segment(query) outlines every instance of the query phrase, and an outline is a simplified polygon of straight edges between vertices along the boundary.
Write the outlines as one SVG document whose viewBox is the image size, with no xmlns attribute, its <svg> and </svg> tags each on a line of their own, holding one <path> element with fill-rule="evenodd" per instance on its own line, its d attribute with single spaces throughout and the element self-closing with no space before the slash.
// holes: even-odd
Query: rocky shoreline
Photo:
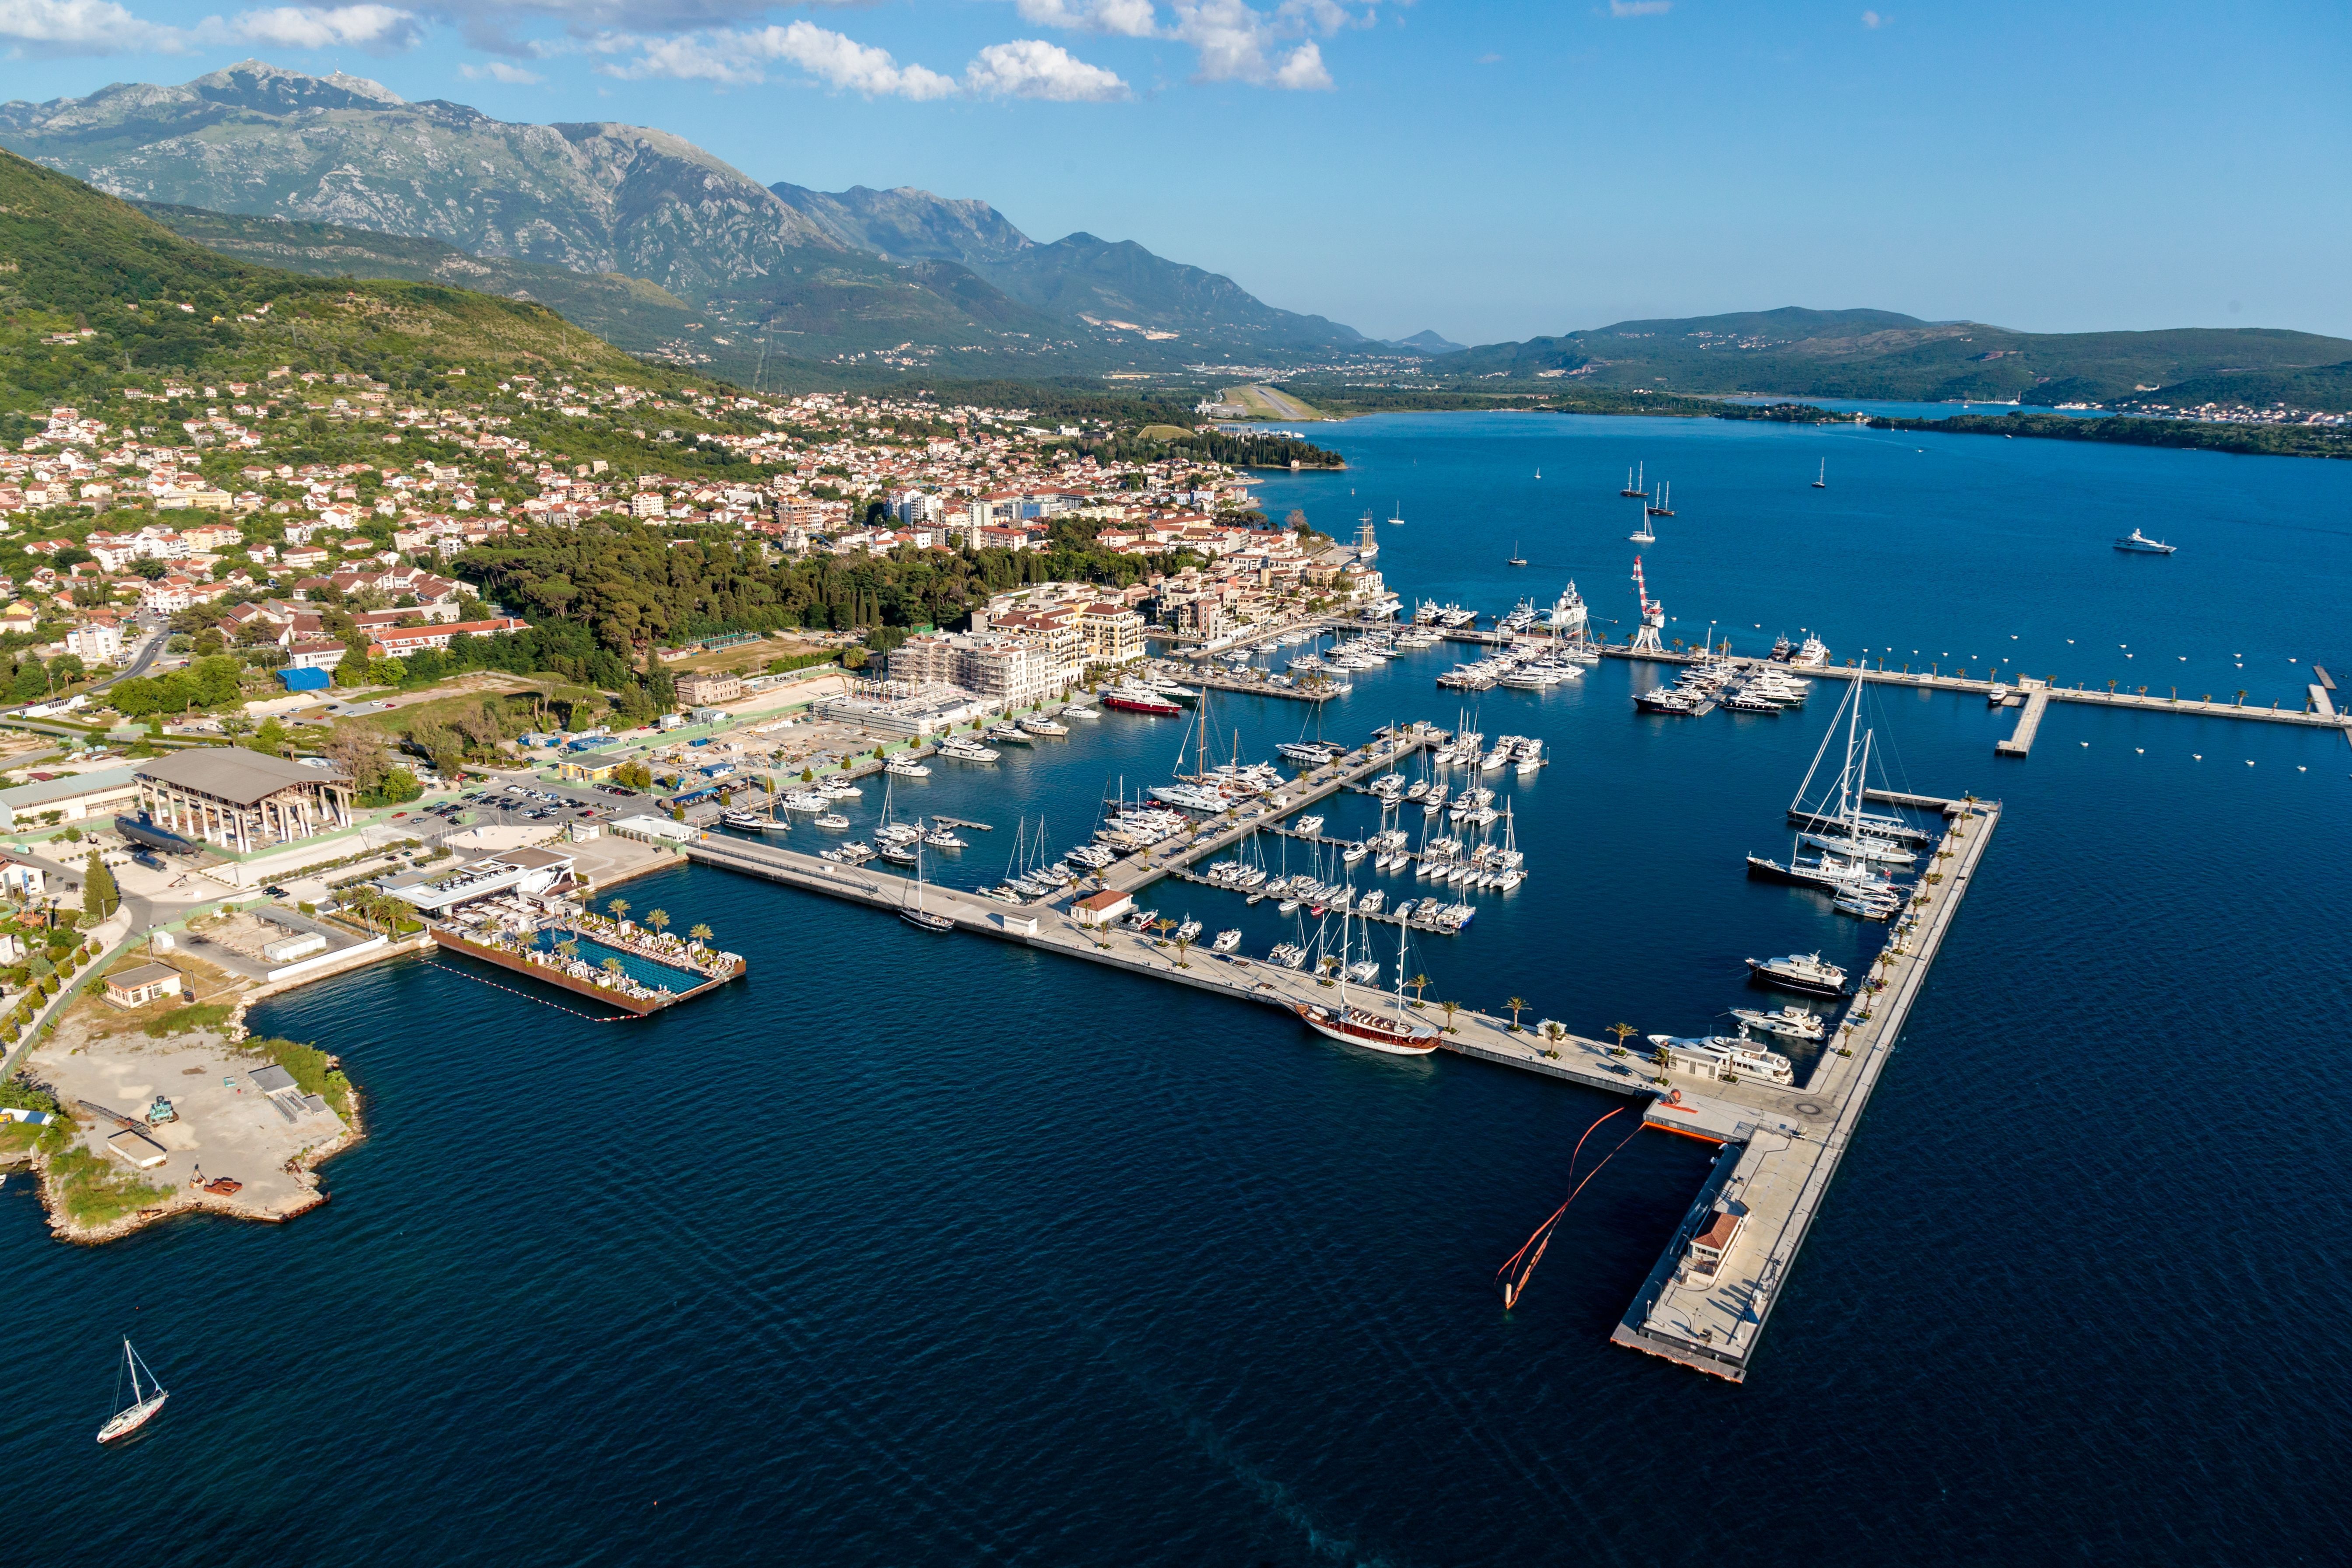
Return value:
<svg viewBox="0 0 2352 1568">
<path fill-rule="evenodd" d="M 351 1081 L 348 1110 L 338 1113 L 343 1129 L 336 1137 L 298 1153 L 284 1168 L 302 1190 L 294 1201 L 266 1208 L 240 1201 L 239 1195 L 211 1194 L 193 1178 L 173 1189 L 168 1198 L 100 1225 L 82 1225 L 72 1218 L 58 1193 L 47 1151 L 34 1148 L 20 1157 L 21 1163 L 31 1167 L 52 1237 L 73 1245 L 99 1246 L 125 1237 L 159 1222 L 180 1215 L 210 1214 L 228 1218 L 279 1225 L 326 1204 L 331 1198 L 317 1173 L 321 1163 L 360 1142 L 367 1134 L 362 1089 Z M 224 1041 L 234 1048 L 252 1037 L 245 1018 L 250 1005 L 284 987 L 275 987 L 241 998 L 221 1032 Z"/>
</svg>

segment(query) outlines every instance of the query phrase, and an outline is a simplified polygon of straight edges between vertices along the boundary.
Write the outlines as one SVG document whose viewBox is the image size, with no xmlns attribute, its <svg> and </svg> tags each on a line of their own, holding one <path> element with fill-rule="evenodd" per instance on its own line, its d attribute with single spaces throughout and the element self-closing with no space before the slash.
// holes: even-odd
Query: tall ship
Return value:
<svg viewBox="0 0 2352 1568">
<path fill-rule="evenodd" d="M 1435 1027 L 1405 1017 L 1406 1006 L 1402 993 L 1406 981 L 1405 927 L 1400 926 L 1400 955 L 1397 965 L 1396 1016 L 1350 1005 L 1348 996 L 1349 968 L 1343 961 L 1337 973 L 1338 991 L 1335 1004 L 1328 1006 L 1307 1001 L 1293 1003 L 1293 1011 L 1309 1028 L 1327 1038 L 1386 1054 L 1423 1057 L 1436 1051 L 1440 1037 Z M 1342 944 L 1344 950 L 1349 915 L 1342 910 Z"/>
</svg>

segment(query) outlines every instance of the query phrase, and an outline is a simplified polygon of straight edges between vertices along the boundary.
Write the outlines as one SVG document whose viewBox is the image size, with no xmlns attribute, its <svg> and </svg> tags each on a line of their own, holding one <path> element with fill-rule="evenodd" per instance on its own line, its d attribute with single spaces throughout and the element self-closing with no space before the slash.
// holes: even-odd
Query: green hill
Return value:
<svg viewBox="0 0 2352 1568">
<path fill-rule="evenodd" d="M 2247 407 L 2256 409 L 2285 408 L 2307 412 L 2352 413 L 2352 361 L 2305 369 L 2275 372 L 2234 370 L 2194 376 L 2119 401 L 2120 406 L 2157 409 L 2196 409 L 2209 405 L 2222 408 Z"/>
<path fill-rule="evenodd" d="M 1821 398 L 1939 401 L 1969 396 L 2051 406 L 2070 402 L 2113 403 L 2194 377 L 2227 373 L 2301 371 L 2352 359 L 2352 342 L 2307 333 L 2262 329 L 2036 334 L 1974 322 L 1931 322 L 1885 310 L 1785 309 L 1698 318 L 1624 321 L 1593 330 L 1475 348 L 1430 361 L 1432 377 L 1549 380 L 1701 395 L 1749 392 Z"/>
<path fill-rule="evenodd" d="M 0 305 L 8 319 L 0 339 L 9 369 L 0 390 L 12 408 L 103 395 L 128 373 L 143 370 L 264 376 L 272 366 L 297 359 L 312 367 L 359 369 L 400 386 L 429 385 L 452 368 L 617 376 L 643 384 L 653 377 L 645 363 L 578 330 L 543 305 L 425 282 L 330 280 L 257 266 L 194 244 L 113 196 L 10 153 L 0 153 Z"/>
</svg>

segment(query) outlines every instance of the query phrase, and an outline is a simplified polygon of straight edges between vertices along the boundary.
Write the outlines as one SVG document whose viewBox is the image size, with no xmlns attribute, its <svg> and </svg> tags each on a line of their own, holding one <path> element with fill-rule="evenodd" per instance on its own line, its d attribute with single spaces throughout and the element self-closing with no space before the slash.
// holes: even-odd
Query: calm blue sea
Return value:
<svg viewBox="0 0 2352 1568">
<path fill-rule="evenodd" d="M 0 1191 L 7 1301 L 0 1462 L 19 1503 L 5 1562 L 645 1563 L 2339 1563 L 2352 1359 L 2334 1317 L 2352 1291 L 2336 1137 L 2352 1117 L 2347 1047 L 2352 746 L 2288 728 L 2053 707 L 2030 761 L 1993 757 L 2013 717 L 1952 697 L 1879 692 L 1866 714 L 1895 783 L 2008 803 L 1985 868 L 1779 1306 L 1750 1382 L 1733 1388 L 1610 1345 L 1606 1336 L 1707 1169 L 1701 1144 L 1643 1133 L 1584 1192 L 1517 1311 L 1501 1310 L 1491 1272 L 1564 1195 L 1570 1146 L 1611 1099 L 1470 1063 L 1353 1055 L 1263 1013 L 693 868 L 626 889 L 749 955 L 749 979 L 654 1020 L 592 1026 L 429 963 L 404 962 L 293 993 L 255 1022 L 340 1050 L 367 1090 L 373 1136 L 327 1167 L 330 1205 L 283 1228 L 184 1221 L 95 1252 L 52 1244 L 21 1178 Z M 1414 415 L 1330 428 L 1351 468 L 1268 482 L 1268 504 L 1341 532 L 1375 510 L 1385 571 L 1402 592 L 1496 610 L 1575 581 L 1603 619 L 1631 613 L 1628 465 L 1672 481 L 1676 510 L 1643 561 L 1683 637 L 1813 629 L 1846 655 L 2299 701 L 2311 661 L 2351 666 L 2352 465 L 1713 422 Z M 1502 786 L 1536 875 L 1455 938 L 1416 941 L 1431 994 L 1494 1007 L 1514 994 L 1573 1027 L 1701 1032 L 1743 995 L 1741 958 L 1802 949 L 1865 957 L 1877 934 L 1741 874 L 1744 852 L 1786 850 L 1780 814 L 1822 737 L 1837 691 L 1779 718 L 1639 719 L 1625 699 L 1645 672 L 1612 660 L 1577 688 L 1479 699 L 1478 728 L 1545 736 L 1555 765 Z M 1066 740 L 894 789 L 889 807 L 992 823 L 941 877 L 991 881 L 1043 816 L 1051 846 L 1081 840 L 1105 792 L 1165 777 L 1185 724 L 1112 715 Z M 1437 650 L 1363 678 L 1319 722 L 1350 738 L 1390 718 L 1457 719 Z M 110 1453 L 93 1444 L 127 1331 L 175 1392 L 152 1432 Z M 1300 706 L 1255 699 L 1213 706 L 1221 743 L 1257 756 L 1318 721 Z M 1265 947 L 1286 924 L 1227 895 L 1167 888 L 1155 901 Z M 2164 561 L 2109 550 L 2135 524 L 2183 546 Z"/>
</svg>

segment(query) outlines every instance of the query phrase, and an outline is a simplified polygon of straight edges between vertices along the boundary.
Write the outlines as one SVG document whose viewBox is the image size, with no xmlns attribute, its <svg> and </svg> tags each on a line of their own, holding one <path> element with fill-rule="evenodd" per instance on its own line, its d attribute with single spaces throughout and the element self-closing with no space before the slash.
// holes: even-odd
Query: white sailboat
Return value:
<svg viewBox="0 0 2352 1568">
<path fill-rule="evenodd" d="M 127 1337 L 123 1342 L 126 1369 L 131 1384 L 131 1403 L 120 1410 L 98 1431 L 97 1441 L 102 1445 L 120 1439 L 142 1427 L 159 1412 L 170 1395 L 137 1354 Z M 140 1382 L 142 1372 L 146 1373 L 148 1387 L 143 1393 Z"/>
<path fill-rule="evenodd" d="M 1645 501 L 1636 530 L 1627 536 L 1630 542 L 1644 544 L 1654 543 L 1656 540 L 1649 523 L 1649 510 Z"/>
</svg>

